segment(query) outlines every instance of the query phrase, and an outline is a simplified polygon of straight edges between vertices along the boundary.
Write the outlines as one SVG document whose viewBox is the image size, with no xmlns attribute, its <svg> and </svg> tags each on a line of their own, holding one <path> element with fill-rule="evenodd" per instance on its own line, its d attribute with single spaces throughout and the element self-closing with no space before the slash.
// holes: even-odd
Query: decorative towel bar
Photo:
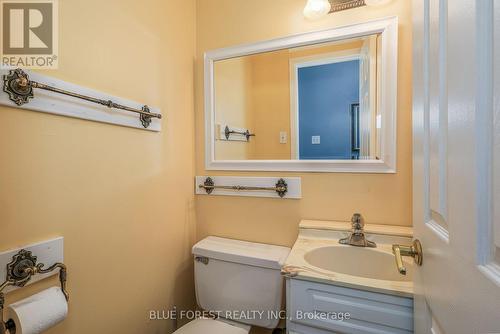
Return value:
<svg viewBox="0 0 500 334">
<path fill-rule="evenodd" d="M 244 132 L 240 131 L 230 130 L 228 126 L 226 126 L 225 129 L 224 133 L 225 133 L 226 140 L 229 140 L 230 135 L 233 134 L 238 134 L 246 137 L 246 140 L 249 141 L 249 138 L 256 135 L 252 133 L 250 133 L 248 129 L 245 131 Z"/>
<path fill-rule="evenodd" d="M 45 90 L 73 97 L 81 99 L 98 104 L 106 106 L 109 108 L 119 109 L 140 114 L 140 120 L 144 128 L 148 128 L 151 123 L 151 118 L 156 118 L 161 119 L 163 115 L 156 113 L 152 113 L 147 105 L 143 105 L 142 109 L 138 109 L 122 105 L 109 100 L 100 99 L 72 92 L 68 91 L 30 80 L 27 73 L 20 69 L 16 69 L 14 70 L 10 70 L 8 75 L 3 75 L 3 91 L 9 95 L 9 99 L 19 106 L 28 103 L 30 98 L 34 98 L 33 89 L 36 88 Z"/>
<path fill-rule="evenodd" d="M 282 199 L 288 191 L 288 186 L 284 179 L 280 178 L 276 183 L 275 187 L 267 187 L 249 186 L 245 186 L 237 185 L 233 186 L 215 185 L 213 179 L 208 176 L 205 180 L 204 184 L 197 185 L 201 189 L 205 189 L 207 194 L 211 194 L 214 189 L 222 189 L 240 191 L 275 191 Z"/>
<path fill-rule="evenodd" d="M 32 255 L 32 252 L 22 249 L 15 255 L 14 255 L 12 260 L 7 266 L 7 274 L 6 281 L 0 285 L 0 334 L 5 334 L 8 329 L 10 333 L 15 333 L 15 324 L 11 319 L 4 323 L 3 313 L 5 297 L 2 291 L 9 286 L 24 287 L 31 279 L 35 274 L 45 274 L 53 271 L 59 268 L 59 280 L 61 285 L 61 289 L 67 301 L 69 301 L 69 295 L 66 289 L 67 269 L 63 263 L 56 263 L 44 270 L 44 263 L 37 263 L 37 257 Z"/>
</svg>

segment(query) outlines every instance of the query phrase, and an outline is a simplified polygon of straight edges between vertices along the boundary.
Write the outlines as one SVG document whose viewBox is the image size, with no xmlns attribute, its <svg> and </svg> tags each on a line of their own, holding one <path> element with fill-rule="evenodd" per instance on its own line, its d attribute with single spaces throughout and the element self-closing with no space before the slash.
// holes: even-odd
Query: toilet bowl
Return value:
<svg viewBox="0 0 500 334">
<path fill-rule="evenodd" d="M 227 323 L 218 319 L 216 320 L 208 318 L 199 318 L 190 322 L 174 332 L 174 334 L 199 334 L 203 333 L 208 334 L 248 334 L 250 330 L 250 326 L 242 327 Z"/>
<path fill-rule="evenodd" d="M 252 325 L 272 329 L 278 325 L 280 312 L 282 303 L 283 281 L 281 274 L 281 269 L 290 251 L 287 247 L 248 242 L 210 236 L 197 243 L 193 248 L 195 275 L 195 286 L 197 303 L 203 310 L 218 314 L 218 319 L 198 318 L 179 328 L 174 334 L 248 334 Z"/>
</svg>

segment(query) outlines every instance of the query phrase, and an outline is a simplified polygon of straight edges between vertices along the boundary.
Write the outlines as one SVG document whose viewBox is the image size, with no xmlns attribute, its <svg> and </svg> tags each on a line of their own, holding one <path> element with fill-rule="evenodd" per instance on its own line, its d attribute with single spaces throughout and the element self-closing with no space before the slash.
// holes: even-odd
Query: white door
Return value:
<svg viewBox="0 0 500 334">
<path fill-rule="evenodd" d="M 419 267 L 415 276 L 415 333 L 475 334 L 480 333 L 500 333 L 500 93 L 500 0 L 413 0 L 414 32 L 414 98 L 413 121 L 414 143 L 414 218 L 415 238 L 420 239 L 423 247 L 423 265 Z"/>
</svg>

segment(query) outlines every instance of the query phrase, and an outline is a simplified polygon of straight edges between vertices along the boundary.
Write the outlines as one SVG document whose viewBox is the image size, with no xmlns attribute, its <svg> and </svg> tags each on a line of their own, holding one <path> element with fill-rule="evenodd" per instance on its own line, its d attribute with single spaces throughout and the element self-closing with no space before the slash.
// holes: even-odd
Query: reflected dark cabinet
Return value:
<svg viewBox="0 0 500 334">
<path fill-rule="evenodd" d="M 351 118 L 351 160 L 359 160 L 360 150 L 360 144 L 359 121 L 359 103 L 354 103 L 356 104 L 351 104 L 350 112 Z"/>
</svg>

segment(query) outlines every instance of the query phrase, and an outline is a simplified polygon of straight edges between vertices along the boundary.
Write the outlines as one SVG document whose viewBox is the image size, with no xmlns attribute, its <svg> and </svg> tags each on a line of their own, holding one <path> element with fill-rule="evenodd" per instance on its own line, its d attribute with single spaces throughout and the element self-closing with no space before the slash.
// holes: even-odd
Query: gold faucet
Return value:
<svg viewBox="0 0 500 334">
<path fill-rule="evenodd" d="M 423 261 L 423 254 L 421 244 L 418 239 L 414 240 L 412 245 L 404 245 L 394 244 L 392 247 L 393 254 L 395 255 L 395 259 L 398 270 L 402 275 L 406 275 L 407 270 L 403 263 L 402 257 L 404 256 L 413 257 L 416 264 L 421 266 Z"/>
</svg>

